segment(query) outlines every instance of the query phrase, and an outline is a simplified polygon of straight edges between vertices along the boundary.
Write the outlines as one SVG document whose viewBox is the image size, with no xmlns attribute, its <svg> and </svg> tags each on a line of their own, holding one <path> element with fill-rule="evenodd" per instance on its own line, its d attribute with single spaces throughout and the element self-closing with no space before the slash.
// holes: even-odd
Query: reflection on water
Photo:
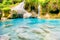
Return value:
<svg viewBox="0 0 60 40">
<path fill-rule="evenodd" d="M 13 19 L 7 20 L 3 22 L 4 21 L 0 21 L 0 39 L 3 40 L 60 40 L 60 20 L 49 20 L 41 19 L 33 18 L 35 19 L 32 18 L 28 19 L 24 19 L 20 18 L 22 19 Z M 2 39 L 3 36 L 4 39 Z M 5 38 L 7 37 L 8 39 Z M 5 35 L 5 36 L 4 37 L 4 35 Z M 6 36 L 6 35 L 7 35 L 8 36 Z"/>
</svg>

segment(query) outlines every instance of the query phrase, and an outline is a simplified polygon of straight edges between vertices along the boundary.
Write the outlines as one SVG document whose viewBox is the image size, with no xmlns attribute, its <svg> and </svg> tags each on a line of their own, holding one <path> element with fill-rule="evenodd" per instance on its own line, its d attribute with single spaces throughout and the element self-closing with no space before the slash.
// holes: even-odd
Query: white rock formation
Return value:
<svg viewBox="0 0 60 40">
<path fill-rule="evenodd" d="M 32 16 L 32 14 L 27 12 L 23 15 L 23 18 L 28 18 Z"/>
<path fill-rule="evenodd" d="M 19 14 L 23 14 L 23 18 L 29 18 L 32 14 L 27 12 L 24 8 L 24 1 L 22 2 L 18 5 L 15 7 L 11 8 L 11 11 L 13 11 L 13 10 L 17 12 Z"/>
</svg>

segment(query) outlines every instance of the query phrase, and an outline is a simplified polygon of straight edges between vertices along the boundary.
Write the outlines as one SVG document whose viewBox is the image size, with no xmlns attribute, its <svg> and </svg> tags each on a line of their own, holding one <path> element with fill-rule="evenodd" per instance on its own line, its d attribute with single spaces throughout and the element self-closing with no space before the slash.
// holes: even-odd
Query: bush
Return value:
<svg viewBox="0 0 60 40">
<path fill-rule="evenodd" d="M 0 9 L 4 7 L 4 5 L 0 4 Z"/>
<path fill-rule="evenodd" d="M 10 8 L 8 7 L 6 7 L 2 9 L 4 12 L 9 12 L 10 10 Z"/>
<path fill-rule="evenodd" d="M 49 0 L 38 0 L 40 5 L 43 7 L 47 7 L 45 6 L 51 1 Z"/>
<path fill-rule="evenodd" d="M 5 5 L 11 5 L 12 4 L 12 0 L 4 0 L 3 3 Z"/>
<path fill-rule="evenodd" d="M 36 12 L 36 11 L 38 8 L 38 0 L 26 0 L 25 3 L 25 9 L 30 12 L 33 10 Z"/>
<path fill-rule="evenodd" d="M 3 8 L 2 10 L 5 15 L 6 18 L 10 13 L 10 8 L 8 7 Z"/>
<path fill-rule="evenodd" d="M 14 0 L 12 1 L 14 4 L 22 2 L 22 0 Z"/>
</svg>

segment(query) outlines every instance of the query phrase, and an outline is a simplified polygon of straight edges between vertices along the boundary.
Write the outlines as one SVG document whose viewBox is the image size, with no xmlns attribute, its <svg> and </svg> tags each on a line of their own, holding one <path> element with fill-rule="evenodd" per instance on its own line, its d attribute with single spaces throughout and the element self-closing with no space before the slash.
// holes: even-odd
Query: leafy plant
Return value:
<svg viewBox="0 0 60 40">
<path fill-rule="evenodd" d="M 8 7 L 6 7 L 2 9 L 4 12 L 9 12 L 10 10 L 10 8 Z"/>
<path fill-rule="evenodd" d="M 11 5 L 12 4 L 12 0 L 3 0 L 3 4 L 6 5 Z"/>
</svg>

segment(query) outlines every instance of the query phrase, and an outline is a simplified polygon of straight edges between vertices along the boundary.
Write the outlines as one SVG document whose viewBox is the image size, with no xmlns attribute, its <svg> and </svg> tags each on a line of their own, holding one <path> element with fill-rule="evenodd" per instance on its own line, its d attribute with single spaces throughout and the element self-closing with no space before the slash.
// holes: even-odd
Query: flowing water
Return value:
<svg viewBox="0 0 60 40">
<path fill-rule="evenodd" d="M 39 4 L 38 9 L 38 19 L 40 16 L 41 6 Z"/>
</svg>

